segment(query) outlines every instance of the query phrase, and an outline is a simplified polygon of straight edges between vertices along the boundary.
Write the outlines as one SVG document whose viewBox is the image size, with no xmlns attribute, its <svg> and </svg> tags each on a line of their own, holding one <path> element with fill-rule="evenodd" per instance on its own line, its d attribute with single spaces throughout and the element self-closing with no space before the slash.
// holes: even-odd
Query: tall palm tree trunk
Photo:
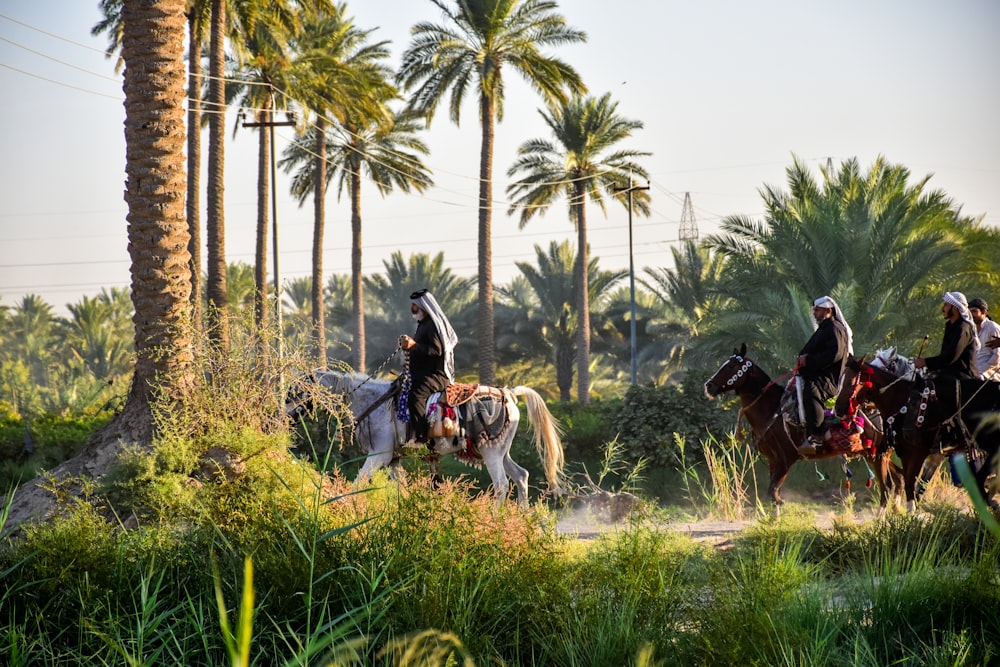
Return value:
<svg viewBox="0 0 1000 667">
<path fill-rule="evenodd" d="M 361 186 L 360 166 L 355 159 L 350 181 L 351 195 L 352 267 L 352 286 L 354 339 L 355 369 L 360 372 L 364 372 L 366 363 L 365 331 L 363 297 L 362 250 Z"/>
<path fill-rule="evenodd" d="M 225 125 L 224 56 L 226 14 L 226 0 L 212 0 L 212 11 L 210 35 L 210 66 L 209 103 L 205 106 L 209 114 L 209 149 L 207 183 L 207 207 L 206 236 L 208 273 L 206 290 L 209 304 L 209 333 L 212 339 L 224 349 L 229 347 L 228 325 L 225 312 L 227 301 L 224 208 L 224 159 Z"/>
<path fill-rule="evenodd" d="M 266 130 L 273 119 L 269 100 L 258 114 L 258 161 L 256 238 L 254 268 L 255 292 L 254 299 L 255 321 L 260 330 L 265 329 L 268 323 L 268 314 L 267 259 L 269 210 L 270 200 L 270 162 L 271 154 L 270 133 Z"/>
<path fill-rule="evenodd" d="M 589 310 L 588 257 L 584 184 L 580 180 L 576 185 L 573 206 L 576 213 L 578 237 L 578 258 L 576 266 L 577 300 L 578 319 L 577 346 L 578 401 L 582 404 L 589 403 L 589 349 L 591 336 L 589 318 Z"/>
<path fill-rule="evenodd" d="M 323 276 L 323 247 L 325 228 L 325 206 L 327 163 L 326 120 L 321 113 L 317 118 L 315 130 L 315 153 L 316 167 L 314 177 L 314 226 L 312 256 L 311 315 L 314 335 L 314 355 L 320 368 L 325 368 L 327 364 L 327 352 L 325 326 L 325 310 Z"/>
<path fill-rule="evenodd" d="M 495 118 L 494 99 L 486 95 L 482 95 L 480 105 L 482 132 L 479 196 L 478 285 L 478 348 L 479 382 L 485 385 L 493 385 L 495 381 L 495 343 L 492 272 L 492 245 L 491 240 L 493 152 L 495 133 Z"/>
<path fill-rule="evenodd" d="M 135 332 L 136 362 L 133 382 L 122 412 L 107 426 L 93 435 L 79 455 L 17 488 L 10 500 L 3 530 L 11 529 L 30 519 L 42 519 L 54 509 L 58 500 L 51 490 L 51 480 L 74 481 L 60 485 L 61 492 L 82 495 L 80 479 L 95 479 L 106 473 L 126 444 L 149 447 L 156 430 L 151 408 L 154 402 L 179 402 L 193 381 L 192 348 L 190 336 L 190 271 L 188 250 L 189 234 L 185 213 L 186 181 L 184 170 L 185 119 L 184 16 L 185 0 L 124 0 L 122 54 L 125 64 L 124 85 L 125 101 L 126 177 L 125 189 Z"/>
<path fill-rule="evenodd" d="M 190 253 L 192 320 L 196 328 L 200 328 L 202 321 L 202 308 L 200 208 L 201 204 L 200 191 L 201 131 L 201 54 L 203 37 L 202 25 L 195 7 L 191 6 L 188 17 L 189 31 L 188 57 L 189 61 L 188 82 L 187 169 L 187 202 L 186 211 L 190 238 L 188 249 Z"/>
<path fill-rule="evenodd" d="M 136 364 L 133 383 L 121 418 L 140 442 L 149 443 L 154 427 L 149 409 L 156 396 L 180 401 L 192 378 L 192 348 L 190 336 L 191 282 L 188 221 L 185 214 L 186 192 L 183 151 L 185 142 L 184 119 L 185 75 L 183 62 L 184 44 L 184 0 L 127 0 L 124 6 L 123 56 L 126 63 L 124 82 L 126 115 L 126 199 L 135 329 Z"/>
</svg>

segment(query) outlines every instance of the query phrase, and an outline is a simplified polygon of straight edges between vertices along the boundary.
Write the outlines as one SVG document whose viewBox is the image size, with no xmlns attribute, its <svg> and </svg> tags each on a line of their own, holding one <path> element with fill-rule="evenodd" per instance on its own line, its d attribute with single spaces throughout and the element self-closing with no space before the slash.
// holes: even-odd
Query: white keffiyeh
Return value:
<svg viewBox="0 0 1000 667">
<path fill-rule="evenodd" d="M 967 300 L 964 294 L 960 292 L 946 292 L 943 297 L 943 301 L 951 305 L 959 310 L 961 319 L 969 323 L 974 333 L 977 331 L 969 309 Z M 976 334 L 973 337 L 973 349 L 977 351 L 981 348 L 981 342 Z"/>
<path fill-rule="evenodd" d="M 820 307 L 832 309 L 834 319 L 842 324 L 846 331 L 847 335 L 847 346 L 848 354 L 854 355 L 853 342 L 853 332 L 843 315 L 836 302 L 830 296 L 824 296 L 814 300 L 813 307 Z"/>
<path fill-rule="evenodd" d="M 454 347 L 458 344 L 459 340 L 450 322 L 433 295 L 426 290 L 420 290 L 411 294 L 411 302 L 415 304 L 430 316 L 436 327 L 444 348 L 445 364 L 445 371 L 450 382 L 454 382 Z"/>
</svg>

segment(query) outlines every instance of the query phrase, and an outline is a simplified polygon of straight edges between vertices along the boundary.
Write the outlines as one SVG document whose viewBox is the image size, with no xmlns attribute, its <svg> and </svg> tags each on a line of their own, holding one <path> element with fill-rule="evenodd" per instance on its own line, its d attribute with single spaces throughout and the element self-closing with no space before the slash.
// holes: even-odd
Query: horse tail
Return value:
<svg viewBox="0 0 1000 667">
<path fill-rule="evenodd" d="M 565 461 L 561 440 L 563 431 L 560 424 L 550 413 L 542 397 L 534 390 L 525 386 L 516 386 L 511 391 L 515 396 L 524 398 L 527 408 L 529 421 L 532 428 L 535 447 L 541 459 L 545 475 L 550 489 L 556 491 L 560 489 Z"/>
</svg>

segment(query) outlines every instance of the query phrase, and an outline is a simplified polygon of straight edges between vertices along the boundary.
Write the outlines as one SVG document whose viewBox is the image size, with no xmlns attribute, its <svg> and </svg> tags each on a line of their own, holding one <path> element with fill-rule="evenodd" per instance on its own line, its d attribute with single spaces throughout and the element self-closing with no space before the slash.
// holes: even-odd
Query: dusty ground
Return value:
<svg viewBox="0 0 1000 667">
<path fill-rule="evenodd" d="M 696 521 L 679 521 L 654 524 L 659 528 L 679 532 L 697 541 L 724 548 L 731 544 L 732 537 L 744 529 L 757 523 L 757 519 L 735 520 L 731 521 L 709 519 Z M 611 522 L 603 521 L 583 513 L 579 513 L 558 519 L 557 530 L 563 535 L 575 535 L 581 539 L 592 539 L 601 535 L 630 529 L 628 521 Z M 812 512 L 814 525 L 823 530 L 831 529 L 839 513 L 836 509 L 825 509 Z M 852 515 L 851 520 L 859 523 L 873 519 L 873 513 L 866 510 Z"/>
</svg>

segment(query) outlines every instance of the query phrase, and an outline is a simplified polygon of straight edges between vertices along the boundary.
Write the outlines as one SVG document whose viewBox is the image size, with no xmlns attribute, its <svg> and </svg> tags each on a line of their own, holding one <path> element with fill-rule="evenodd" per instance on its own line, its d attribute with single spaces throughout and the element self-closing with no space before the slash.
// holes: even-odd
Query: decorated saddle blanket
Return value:
<svg viewBox="0 0 1000 667">
<path fill-rule="evenodd" d="M 429 397 L 427 407 L 427 416 L 431 437 L 465 437 L 474 447 L 496 438 L 502 434 L 509 420 L 505 406 L 503 391 L 498 388 L 471 384 L 450 385 L 447 391 L 433 394 Z"/>
<path fill-rule="evenodd" d="M 824 410 L 824 424 L 826 428 L 824 439 L 826 446 L 829 450 L 849 456 L 853 456 L 867 453 L 874 454 L 875 443 L 869 438 L 864 438 L 863 433 L 866 423 L 864 415 L 859 411 L 852 417 L 838 418 L 831 407 Z M 800 428 L 804 426 L 800 417 L 797 393 L 792 389 L 783 394 L 780 407 L 782 416 L 787 424 Z"/>
</svg>

